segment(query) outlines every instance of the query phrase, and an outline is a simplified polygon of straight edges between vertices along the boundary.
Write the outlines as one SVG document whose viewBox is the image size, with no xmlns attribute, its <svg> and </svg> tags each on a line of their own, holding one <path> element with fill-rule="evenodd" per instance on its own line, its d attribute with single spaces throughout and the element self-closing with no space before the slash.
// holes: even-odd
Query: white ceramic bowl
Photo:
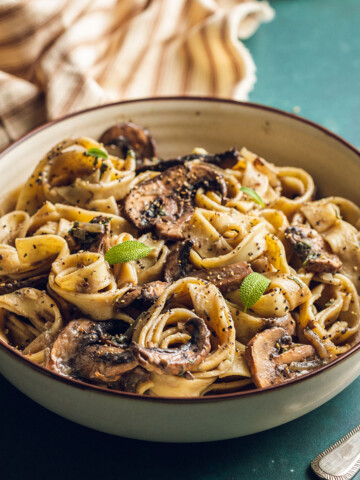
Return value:
<svg viewBox="0 0 360 480">
<path fill-rule="evenodd" d="M 50 123 L 27 135 L 2 153 L 0 164 L 0 186 L 3 193 L 23 183 L 44 153 L 59 141 L 68 136 L 92 136 L 96 138 L 109 126 L 117 122 L 130 120 L 149 128 L 157 142 L 160 154 L 167 157 L 188 153 L 196 146 L 203 146 L 211 152 L 218 152 L 233 146 L 244 146 L 278 165 L 301 166 L 312 174 L 319 188 L 320 195 L 342 195 L 360 204 L 360 191 L 357 184 L 360 174 L 360 153 L 343 140 L 319 126 L 289 114 L 268 107 L 222 100 L 199 98 L 161 98 L 123 102 L 84 111 Z M 330 364 L 300 378 L 268 389 L 193 399 L 172 399 L 148 397 L 108 390 L 56 375 L 24 359 L 19 352 L 0 342 L 0 372 L 16 387 L 41 405 L 71 420 L 98 430 L 137 439 L 172 442 L 194 442 L 226 439 L 250 434 L 277 426 L 307 413 L 329 400 L 350 384 L 360 374 L 360 344 Z"/>
</svg>

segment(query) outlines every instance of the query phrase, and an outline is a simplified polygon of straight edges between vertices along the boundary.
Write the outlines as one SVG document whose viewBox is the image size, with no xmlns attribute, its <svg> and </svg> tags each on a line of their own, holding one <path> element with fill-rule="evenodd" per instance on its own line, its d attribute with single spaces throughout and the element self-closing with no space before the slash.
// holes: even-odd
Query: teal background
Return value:
<svg viewBox="0 0 360 480">
<path fill-rule="evenodd" d="M 273 22 L 262 25 L 258 32 L 245 43 L 252 54 L 257 66 L 258 81 L 250 97 L 251 101 L 277 107 L 293 113 L 293 107 L 298 106 L 301 110 L 299 115 L 317 122 L 360 147 L 360 0 L 274 0 L 269 2 L 277 12 Z"/>
<path fill-rule="evenodd" d="M 360 378 L 333 400 L 304 417 L 270 431 L 239 439 L 207 444 L 176 445 L 172 444 L 154 444 L 115 437 L 86 429 L 50 413 L 21 394 L 4 379 L 0 377 L 0 455 L 1 463 L 0 478 L 6 480 L 31 479 L 135 479 L 182 480 L 186 479 L 229 480 L 247 479 L 274 480 L 308 479 L 313 478 L 308 465 L 315 456 L 360 423 Z M 320 123 L 360 147 L 359 113 L 360 109 L 360 0 L 275 0 L 270 3 L 276 9 L 276 18 L 272 23 L 263 25 L 254 37 L 246 41 L 258 67 L 258 81 L 250 99 L 255 102 L 273 106 L 292 112 L 295 105 L 301 108 L 300 115 Z"/>
</svg>

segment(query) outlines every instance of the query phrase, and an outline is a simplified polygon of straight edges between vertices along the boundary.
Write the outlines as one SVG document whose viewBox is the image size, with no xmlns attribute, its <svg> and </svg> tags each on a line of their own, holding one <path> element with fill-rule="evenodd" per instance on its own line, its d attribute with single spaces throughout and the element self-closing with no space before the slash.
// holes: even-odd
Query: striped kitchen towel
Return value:
<svg viewBox="0 0 360 480">
<path fill-rule="evenodd" d="M 46 121 L 84 108 L 122 99 L 166 95 L 206 95 L 245 99 L 255 83 L 255 65 L 248 51 L 238 39 L 246 39 L 255 32 L 261 22 L 271 21 L 274 12 L 267 2 L 236 0 L 1 0 L 0 5 L 0 150 L 29 130 Z"/>
</svg>

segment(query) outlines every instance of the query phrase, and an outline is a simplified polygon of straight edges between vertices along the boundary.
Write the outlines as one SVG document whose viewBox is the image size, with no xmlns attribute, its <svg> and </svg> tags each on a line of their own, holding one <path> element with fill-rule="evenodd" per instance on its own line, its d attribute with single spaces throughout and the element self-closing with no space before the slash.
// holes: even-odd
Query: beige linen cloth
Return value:
<svg viewBox="0 0 360 480">
<path fill-rule="evenodd" d="M 31 129 L 48 120 L 85 108 L 113 101 L 138 97 L 173 95 L 206 95 L 246 99 L 256 80 L 254 63 L 249 52 L 239 40 L 247 38 L 255 32 L 261 22 L 271 21 L 274 12 L 267 2 L 232 0 L 0 0 L 0 150 Z"/>
</svg>

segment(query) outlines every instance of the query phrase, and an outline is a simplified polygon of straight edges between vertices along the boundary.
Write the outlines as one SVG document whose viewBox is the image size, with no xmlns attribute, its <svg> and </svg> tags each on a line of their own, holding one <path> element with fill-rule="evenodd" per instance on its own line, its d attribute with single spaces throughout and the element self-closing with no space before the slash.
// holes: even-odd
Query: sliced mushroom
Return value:
<svg viewBox="0 0 360 480">
<path fill-rule="evenodd" d="M 177 243 L 174 249 L 170 253 L 167 258 L 166 264 L 164 272 L 164 278 L 166 282 L 172 282 L 189 275 L 187 274 L 191 269 L 189 262 L 189 257 L 191 249 L 194 244 L 193 240 L 186 240 L 186 241 Z"/>
<path fill-rule="evenodd" d="M 268 328 L 279 327 L 284 328 L 291 337 L 295 334 L 296 327 L 296 323 L 294 319 L 292 317 L 289 313 L 282 317 L 266 318 L 264 320 L 264 327 Z"/>
<path fill-rule="evenodd" d="M 134 151 L 138 159 L 149 158 L 156 156 L 156 148 L 155 143 L 148 131 L 133 123 L 129 122 L 124 122 L 126 123 L 117 124 L 107 129 L 100 137 L 99 142 L 103 143 L 107 148 L 107 150 L 110 154 L 121 157 L 125 157 L 129 149 Z M 144 162 L 140 162 L 141 165 Z"/>
<path fill-rule="evenodd" d="M 301 362 L 307 359 L 313 359 L 316 353 L 315 348 L 311 345 L 307 345 L 304 344 L 292 346 L 287 350 L 277 356 L 274 357 L 274 361 L 276 365 L 280 366 L 281 365 L 288 365 L 293 362 Z"/>
<path fill-rule="evenodd" d="M 172 282 L 184 277 L 194 277 L 206 280 L 212 283 L 223 293 L 238 288 L 245 277 L 252 272 L 251 268 L 246 262 L 242 262 L 217 268 L 210 269 L 192 270 L 192 266 L 189 262 L 189 257 L 190 251 L 193 245 L 193 241 L 187 240 L 178 244 L 168 257 L 164 273 L 165 281 Z"/>
<path fill-rule="evenodd" d="M 194 195 L 198 186 L 209 187 L 217 189 L 225 200 L 227 188 L 223 175 L 207 165 L 199 163 L 188 163 L 190 164 L 176 166 L 168 169 L 153 178 L 140 183 L 131 190 L 124 203 L 124 211 L 129 220 L 140 230 L 149 230 L 154 227 L 158 235 L 162 238 L 173 240 L 183 240 L 183 225 L 191 216 L 194 210 Z"/>
<path fill-rule="evenodd" d="M 185 156 L 181 156 L 176 158 L 168 159 L 155 158 L 141 162 L 137 162 L 136 171 L 139 173 L 148 170 L 161 172 L 171 167 L 184 164 L 189 161 L 198 160 L 218 166 L 224 169 L 233 167 L 238 161 L 239 153 L 235 148 L 223 152 L 212 155 L 210 154 L 192 154 Z"/>
<path fill-rule="evenodd" d="M 199 278 L 211 282 L 223 293 L 238 288 L 243 280 L 252 270 L 246 262 L 242 262 L 235 264 L 212 269 L 194 270 L 187 272 L 181 270 L 181 276 L 177 276 L 175 259 L 171 259 L 168 263 L 174 267 L 165 271 L 165 276 L 166 282 L 158 281 L 151 282 L 142 286 L 136 286 L 132 287 L 120 298 L 116 300 L 116 307 L 122 309 L 130 306 L 141 309 L 147 308 L 159 298 L 170 284 L 174 281 L 185 276 Z M 170 276 L 176 273 L 176 277 Z M 181 269 L 181 265 L 178 267 Z"/>
<path fill-rule="evenodd" d="M 178 264 L 174 255 L 167 263 L 165 274 L 166 282 L 158 281 L 151 282 L 142 286 L 136 286 L 132 287 L 120 298 L 116 300 L 116 305 L 119 310 L 131 306 L 134 310 L 134 315 L 137 316 L 141 310 L 148 307 L 158 300 L 168 286 L 175 280 L 188 276 L 202 279 L 212 283 L 223 293 L 238 288 L 243 280 L 252 270 L 246 262 L 242 262 L 235 264 L 212 269 L 194 270 L 186 272 L 185 265 Z M 180 251 L 177 246 L 174 252 L 178 253 Z"/>
<path fill-rule="evenodd" d="M 117 382 L 123 373 L 130 371 L 138 365 L 131 350 L 107 345 L 91 345 L 83 353 L 75 357 L 72 363 L 73 371 L 82 378 L 101 383 L 110 383 Z"/>
<path fill-rule="evenodd" d="M 48 274 L 39 275 L 20 280 L 15 280 L 11 279 L 0 283 L 0 295 L 2 295 L 10 293 L 23 288 L 30 287 L 42 290 L 46 287 L 48 280 Z"/>
<path fill-rule="evenodd" d="M 136 367 L 137 363 L 131 351 L 124 345 L 118 344 L 112 339 L 116 338 L 112 334 L 118 330 L 118 321 L 93 322 L 85 319 L 72 320 L 60 333 L 51 348 L 48 364 L 48 368 L 64 375 L 79 377 L 98 382 L 110 383 L 118 381 L 122 373 L 130 370 Z"/>
<path fill-rule="evenodd" d="M 169 285 L 167 282 L 158 281 L 154 281 L 144 285 L 145 286 L 138 286 L 132 287 L 120 298 L 116 301 L 116 305 L 120 308 L 124 308 L 136 301 L 137 306 L 145 308 L 157 301 L 164 291 Z"/>
<path fill-rule="evenodd" d="M 80 250 L 84 250 L 97 253 L 105 253 L 108 249 L 109 245 L 110 227 L 110 222 L 111 218 L 100 215 L 95 217 L 89 222 L 74 222 L 73 226 L 69 231 L 66 237 L 66 240 L 72 253 L 74 253 Z"/>
<path fill-rule="evenodd" d="M 233 290 L 239 287 L 245 277 L 251 273 L 252 271 L 251 267 L 245 262 L 239 262 L 239 263 L 211 269 L 203 269 L 189 272 L 186 276 L 199 278 L 211 282 L 223 293 Z"/>
<path fill-rule="evenodd" d="M 322 273 L 322 272 L 335 273 L 343 266 L 338 256 L 329 252 L 329 248 L 321 235 L 316 230 L 300 225 L 288 227 L 285 231 L 285 237 L 289 242 L 297 256 L 302 260 L 304 266 L 307 271 Z"/>
<path fill-rule="evenodd" d="M 293 345 L 290 337 L 284 328 L 279 327 L 275 327 L 263 331 L 255 335 L 248 344 L 245 350 L 245 357 L 251 373 L 254 382 L 257 387 L 263 388 L 279 384 L 298 375 L 298 372 L 289 369 L 288 365 L 297 362 L 313 360 L 318 360 L 316 350 L 310 345 Z M 317 362 L 316 367 L 321 363 Z"/>
<path fill-rule="evenodd" d="M 141 367 L 138 366 L 134 369 L 122 375 L 120 382 L 119 388 L 124 391 L 128 392 L 137 393 L 137 389 L 140 384 L 147 382 L 150 378 L 150 373 Z"/>
<path fill-rule="evenodd" d="M 210 333 L 203 319 L 198 317 L 194 317 L 186 323 L 193 325 L 192 339 L 185 344 L 175 348 L 149 348 L 143 347 L 133 342 L 131 346 L 135 358 L 142 367 L 148 371 L 153 371 L 161 374 L 178 375 L 182 375 L 197 366 L 209 352 L 211 347 L 210 340 Z"/>
</svg>

